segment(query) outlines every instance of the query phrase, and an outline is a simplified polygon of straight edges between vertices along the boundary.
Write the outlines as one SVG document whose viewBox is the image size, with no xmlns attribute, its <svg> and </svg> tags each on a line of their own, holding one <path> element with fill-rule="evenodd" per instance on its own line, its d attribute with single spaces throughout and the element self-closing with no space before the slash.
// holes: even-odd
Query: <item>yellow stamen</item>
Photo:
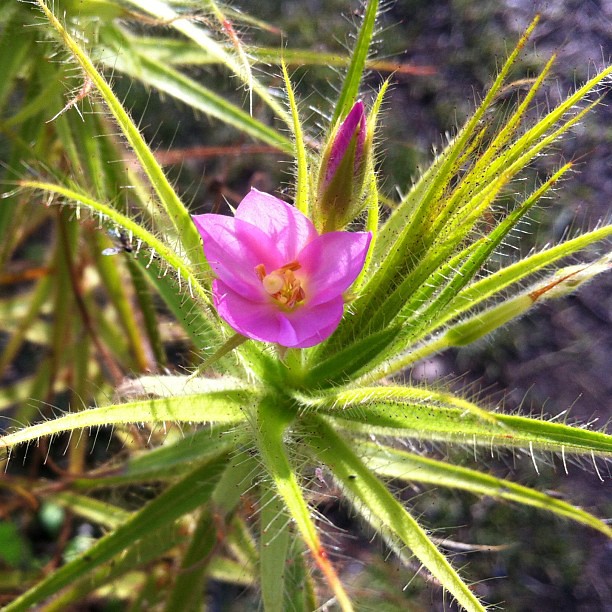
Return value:
<svg viewBox="0 0 612 612">
<path fill-rule="evenodd" d="M 262 280 L 263 285 L 265 290 L 268 294 L 273 295 L 281 291 L 285 284 L 285 280 L 282 275 L 275 272 L 270 274 L 265 276 Z"/>
<path fill-rule="evenodd" d="M 258 264 L 255 268 L 255 273 L 261 281 L 264 289 L 269 296 L 279 305 L 286 309 L 293 309 L 301 304 L 305 298 L 305 292 L 301 285 L 301 280 L 295 276 L 294 271 L 300 270 L 301 266 L 297 261 L 292 261 L 267 275 L 264 264 Z"/>
</svg>

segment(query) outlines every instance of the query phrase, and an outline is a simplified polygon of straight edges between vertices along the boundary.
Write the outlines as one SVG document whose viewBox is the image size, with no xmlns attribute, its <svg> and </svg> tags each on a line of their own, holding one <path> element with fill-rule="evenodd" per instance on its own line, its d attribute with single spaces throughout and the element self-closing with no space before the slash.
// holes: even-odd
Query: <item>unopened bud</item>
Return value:
<svg viewBox="0 0 612 612">
<path fill-rule="evenodd" d="M 363 101 L 357 101 L 347 116 L 335 129 L 323 154 L 319 171 L 317 200 L 315 210 L 315 220 L 320 229 L 325 232 L 341 229 L 361 212 L 361 197 L 369 148 L 366 138 L 366 116 Z"/>
</svg>

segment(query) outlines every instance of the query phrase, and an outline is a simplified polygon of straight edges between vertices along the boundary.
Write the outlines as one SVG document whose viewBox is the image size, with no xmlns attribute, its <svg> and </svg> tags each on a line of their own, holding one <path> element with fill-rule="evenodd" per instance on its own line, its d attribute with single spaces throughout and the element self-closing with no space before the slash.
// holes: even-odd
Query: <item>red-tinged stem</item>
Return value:
<svg viewBox="0 0 612 612">
<path fill-rule="evenodd" d="M 352 612 L 353 608 L 352 604 L 333 566 L 330 561 L 326 551 L 321 544 L 317 540 L 317 548 L 310 548 L 318 566 L 324 575 L 327 582 L 334 593 L 336 600 L 343 612 Z"/>
</svg>

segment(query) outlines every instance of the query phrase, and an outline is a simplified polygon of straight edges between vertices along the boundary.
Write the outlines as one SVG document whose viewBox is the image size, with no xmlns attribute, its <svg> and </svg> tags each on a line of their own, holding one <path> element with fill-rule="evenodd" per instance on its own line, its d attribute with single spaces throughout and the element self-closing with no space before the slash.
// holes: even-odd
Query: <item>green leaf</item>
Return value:
<svg viewBox="0 0 612 612">
<path fill-rule="evenodd" d="M 130 4 L 160 21 L 166 23 L 199 46 L 239 77 L 250 91 L 254 91 L 274 112 L 287 125 L 291 125 L 291 120 L 283 107 L 276 100 L 267 87 L 256 79 L 252 78 L 250 71 L 245 71 L 242 59 L 229 52 L 225 46 L 213 40 L 204 28 L 199 27 L 191 19 L 185 18 L 171 8 L 168 4 L 158 0 L 125 0 Z"/>
<path fill-rule="evenodd" d="M 32 48 L 36 41 L 36 36 L 31 28 L 24 27 L 22 14 L 18 12 L 12 15 L 9 13 L 3 15 L 3 29 L 0 39 L 0 109 L 6 109 L 6 101 L 11 92 L 14 81 L 32 52 Z"/>
<path fill-rule="evenodd" d="M 605 433 L 529 417 L 491 413 L 496 422 L 481 418 L 479 408 L 472 410 L 465 399 L 446 393 L 437 393 L 432 390 L 420 390 L 422 397 L 415 403 L 419 390 L 414 388 L 383 386 L 379 387 L 366 387 L 333 393 L 317 398 L 299 397 L 302 403 L 330 416 L 337 425 L 366 433 L 386 433 L 402 437 L 500 447 L 514 447 L 605 456 L 612 454 L 612 436 Z"/>
<path fill-rule="evenodd" d="M 187 538 L 184 527 L 176 524 L 149 533 L 124 550 L 121 554 L 113 559 L 112 563 L 107 564 L 89 573 L 83 578 L 75 580 L 50 602 L 46 602 L 44 608 L 45 612 L 64 612 L 69 609 L 71 603 L 81 601 L 90 593 L 103 586 L 121 578 L 130 572 L 134 572 L 139 567 L 145 567 L 176 546 L 184 542 Z"/>
<path fill-rule="evenodd" d="M 216 346 L 223 342 L 222 334 L 224 329 L 220 321 L 213 319 L 211 307 L 195 307 L 192 300 L 186 298 L 185 283 L 181 281 L 181 276 L 168 273 L 168 269 L 164 264 L 160 265 L 154 258 L 150 266 L 146 262 L 144 269 L 147 279 L 159 294 L 174 317 L 181 325 L 188 338 L 201 356 L 209 356 Z M 227 358 L 217 362 L 217 366 L 221 372 L 233 375 L 243 372 L 234 359 Z M 186 290 L 190 297 L 195 292 L 188 276 Z"/>
<path fill-rule="evenodd" d="M 612 537 L 612 529 L 593 515 L 554 497 L 527 487 L 474 470 L 427 458 L 411 453 L 378 444 L 364 443 L 359 442 L 359 447 L 367 455 L 364 459 L 367 466 L 378 474 L 387 478 L 396 478 L 407 481 L 429 484 L 439 487 L 445 487 L 461 489 L 479 496 L 486 496 L 510 501 L 552 512 L 558 516 L 586 525 Z"/>
<path fill-rule="evenodd" d="M 336 348 L 347 340 L 378 330 L 394 321 L 412 295 L 455 255 L 458 247 L 510 180 L 540 153 L 552 144 L 584 115 L 593 105 L 566 118 L 559 128 L 553 131 L 554 122 L 547 116 L 533 128 L 526 131 L 532 135 L 526 140 L 522 137 L 510 144 L 530 100 L 535 94 L 551 66 L 550 61 L 539 77 L 525 100 L 484 150 L 476 156 L 472 141 L 481 142 L 483 132 L 478 125 L 488 103 L 493 100 L 491 93 L 503 82 L 498 80 L 484 102 L 452 145 L 444 153 L 439 164 L 434 163 L 431 172 L 415 190 L 410 206 L 401 204 L 382 229 L 378 241 L 387 250 L 385 254 L 374 255 L 374 261 L 380 262 L 354 306 L 356 316 L 345 319 L 329 346 Z M 578 91 L 582 94 L 570 96 L 575 103 L 605 79 L 609 71 L 604 70 Z M 552 112 L 557 121 L 566 117 L 571 106 L 564 102 Z M 514 52 L 499 76 L 507 72 L 515 56 Z M 397 217 L 401 222 L 401 227 L 394 224 Z M 471 164 L 465 172 L 461 166 Z M 388 228 L 394 228 L 391 235 L 387 233 Z M 528 146 L 518 147 L 519 141 Z"/>
<path fill-rule="evenodd" d="M 496 272 L 485 278 L 479 280 L 459 292 L 456 297 L 444 311 L 443 317 L 438 320 L 441 325 L 449 320 L 470 310 L 484 301 L 501 293 L 530 275 L 534 274 L 551 265 L 563 258 L 574 254 L 592 244 L 612 236 L 612 224 L 585 233 L 572 239 L 529 256 Z"/>
<path fill-rule="evenodd" d="M 257 429 L 259 447 L 262 459 L 278 491 L 312 555 L 334 593 L 343 612 L 352 611 L 352 605 L 321 543 L 314 523 L 311 517 L 311 511 L 304 498 L 295 471 L 289 461 L 283 440 L 287 426 L 295 419 L 295 409 L 287 402 L 275 397 L 266 397 L 259 403 Z"/>
<path fill-rule="evenodd" d="M 526 292 L 491 307 L 483 310 L 473 317 L 459 322 L 449 328 L 442 338 L 450 346 L 464 346 L 495 330 L 506 323 L 520 316 L 536 305 L 543 301 L 565 297 L 596 276 L 611 269 L 612 253 L 610 255 L 589 264 L 571 266 L 557 270 L 555 274 L 541 281 L 529 288 Z"/>
<path fill-rule="evenodd" d="M 215 119 L 232 126 L 238 130 L 272 146 L 285 153 L 292 154 L 294 150 L 292 142 L 275 130 L 262 123 L 228 101 L 194 80 L 172 68 L 167 64 L 153 60 L 145 56 L 136 58 L 126 55 L 124 49 L 120 54 L 111 60 L 105 58 L 105 63 L 109 69 L 117 70 L 141 81 L 146 85 L 175 98 Z"/>
<path fill-rule="evenodd" d="M 165 363 L 165 356 L 158 328 L 158 324 L 151 297 L 151 291 L 145 280 L 144 274 L 132 257 L 124 257 L 127 267 L 127 272 L 130 276 L 134 285 L 134 292 L 147 334 L 143 339 L 142 330 L 125 286 L 125 280 L 126 272 L 125 268 L 117 266 L 116 262 L 103 254 L 105 248 L 110 248 L 106 239 L 98 232 L 94 232 L 89 241 L 95 265 L 110 299 L 118 315 L 122 329 L 128 339 L 140 371 L 145 371 L 151 367 L 146 346 L 147 336 L 155 356 L 156 364 L 162 367 Z"/>
<path fill-rule="evenodd" d="M 223 473 L 216 485 L 211 498 L 213 511 L 204 510 L 200 517 L 195 531 L 191 538 L 191 543 L 183 558 L 180 571 L 167 599 L 165 609 L 171 612 L 178 610 L 201 609 L 205 577 L 219 547 L 220 538 L 235 526 L 235 520 L 230 527 L 231 518 L 246 492 L 250 489 L 258 467 L 254 457 L 247 453 L 232 453 Z"/>
<path fill-rule="evenodd" d="M 384 258 L 404 258 L 410 253 L 404 248 L 407 244 L 416 242 L 431 214 L 430 210 L 435 210 L 435 200 L 443 191 L 459 167 L 458 160 L 462 159 L 466 152 L 471 150 L 471 140 L 477 141 L 483 137 L 480 125 L 485 115 L 505 81 L 522 49 L 525 45 L 538 22 L 540 17 L 536 17 L 529 26 L 506 61 L 483 101 L 474 114 L 463 127 L 451 143 L 431 165 L 406 196 L 401 201 L 381 230 L 374 258 L 375 263 L 380 264 Z"/>
<path fill-rule="evenodd" d="M 594 230 L 525 258 L 471 284 L 460 291 L 456 295 L 422 331 L 411 342 L 415 342 L 427 334 L 434 334 L 438 329 L 448 327 L 449 321 L 467 313 L 475 311 L 486 300 L 500 296 L 507 297 L 508 288 L 514 289 L 524 279 L 596 242 L 600 241 L 612 235 L 612 225 Z M 398 372 L 410 365 L 437 352 L 444 350 L 451 345 L 445 335 L 435 334 L 425 343 L 410 351 L 390 359 L 364 376 L 363 380 L 370 383 Z M 390 349 L 390 353 L 404 349 L 399 343 Z"/>
<path fill-rule="evenodd" d="M 131 513 L 111 504 L 79 494 L 64 491 L 52 495 L 53 502 L 66 508 L 78 516 L 111 530 L 116 528 L 123 524 L 131 517 Z"/>
<path fill-rule="evenodd" d="M 31 558 L 32 554 L 30 547 L 30 542 L 21 535 L 16 525 L 11 522 L 0 521 L 0 560 L 10 567 L 22 567 L 26 566 Z M 4 568 L 2 573 L 6 573 L 6 568 Z M 2 586 L 6 586 L 5 582 Z"/>
<path fill-rule="evenodd" d="M 220 63 L 217 58 L 189 40 L 170 39 L 152 35 L 145 37 L 134 36 L 130 38 L 130 46 L 135 53 L 141 55 L 170 66 L 204 66 Z M 253 62 L 282 65 L 283 60 L 288 67 L 303 66 L 315 66 L 331 68 L 349 68 L 351 61 L 351 55 L 334 52 L 326 52 L 309 48 L 264 47 L 258 46 L 249 48 L 249 54 Z M 424 76 L 435 74 L 435 70 L 432 66 L 414 65 L 401 61 L 391 61 L 383 59 L 370 58 L 366 60 L 365 66 L 367 70 Z"/>
<path fill-rule="evenodd" d="M 299 111 L 292 85 L 286 66 L 282 62 L 282 70 L 290 108 L 292 117 L 294 141 L 294 153 L 296 161 L 296 176 L 295 199 L 295 207 L 307 216 L 310 208 L 309 196 L 310 190 L 309 181 L 310 183 L 307 153 L 299 115 Z"/>
<path fill-rule="evenodd" d="M 416 296 L 411 297 L 400 313 L 406 317 L 405 327 L 412 340 L 419 337 L 420 329 L 432 321 L 436 328 L 439 324 L 439 314 L 471 280 L 478 272 L 511 231 L 549 189 L 571 168 L 571 164 L 565 164 L 505 218 L 485 237 L 470 245 L 439 272 L 439 278 L 434 278 L 423 288 L 416 292 Z M 441 289 L 425 308 L 419 309 L 436 289 Z M 402 334 L 402 341 L 395 345 L 406 344 L 405 334 Z"/>
<path fill-rule="evenodd" d="M 2 353 L 0 355 L 0 375 L 16 356 L 33 325 L 40 316 L 43 308 L 48 302 L 51 292 L 52 284 L 50 276 L 44 276 L 36 285 L 31 294 L 27 308 L 20 320 L 17 328 L 3 347 Z M 20 294 L 19 299 L 22 305 L 26 301 L 26 297 Z M 3 313 L 3 321 L 6 322 L 6 313 Z"/>
<path fill-rule="evenodd" d="M 237 585 L 242 585 L 257 588 L 257 582 L 255 574 L 250 567 L 245 566 L 243 563 L 227 558 L 216 557 L 211 561 L 209 575 L 211 579 Z"/>
<path fill-rule="evenodd" d="M 173 480 L 190 471 L 196 463 L 210 457 L 230 452 L 239 446 L 245 439 L 247 435 L 243 429 L 234 423 L 221 425 L 207 425 L 202 429 L 189 434 L 183 432 L 174 440 L 171 433 L 166 437 L 164 445 L 133 456 L 120 468 L 108 470 L 104 469 L 88 473 L 86 477 L 73 480 L 73 488 L 86 490 L 123 484 Z"/>
<path fill-rule="evenodd" d="M 341 119 L 348 114 L 354 103 L 358 93 L 375 27 L 378 10 L 379 0 L 369 0 L 365 12 L 363 20 L 355 46 L 352 53 L 350 65 L 346 76 L 343 81 L 343 86 L 336 104 L 331 122 L 332 127 Z"/>
<path fill-rule="evenodd" d="M 245 394 L 253 390 L 253 387 L 236 378 L 228 377 L 211 378 L 180 375 L 148 375 L 130 379 L 126 379 L 117 390 L 118 394 L 125 398 L 146 396 L 171 398 L 181 396 L 212 393 L 219 394 L 226 392 L 230 394 L 244 392 Z"/>
<path fill-rule="evenodd" d="M 27 610 L 29 606 L 37 604 L 66 586 L 91 572 L 97 567 L 109 560 L 141 538 L 145 538 L 153 531 L 172 524 L 178 518 L 204 504 L 209 499 L 217 480 L 226 464 L 227 458 L 223 455 L 201 464 L 189 475 L 175 485 L 168 488 L 155 499 L 147 504 L 143 509 L 133 514 L 130 519 L 113 531 L 100 539 L 82 555 L 50 574 L 31 589 L 16 599 L 5 608 L 6 612 L 13 612 Z"/>
<path fill-rule="evenodd" d="M 230 532 L 228 538 L 228 549 L 232 554 L 250 573 L 254 572 L 259 562 L 259 553 L 257 544 L 246 522 L 248 519 L 240 515 L 240 513 L 235 513 L 230 526 Z"/>
<path fill-rule="evenodd" d="M 179 277 L 183 279 L 190 291 L 196 295 L 202 302 L 210 307 L 211 302 L 206 288 L 198 276 L 194 271 L 193 266 L 187 263 L 171 248 L 141 225 L 129 217 L 117 211 L 113 207 L 98 201 L 83 193 L 57 184 L 34 181 L 21 181 L 21 186 L 25 188 L 39 190 L 49 193 L 53 193 L 84 206 L 92 211 L 93 216 L 119 226 L 125 230 L 131 235 L 149 246 L 151 250 L 150 260 L 153 261 L 154 255 L 158 255 L 171 267 L 175 270 Z"/>
<path fill-rule="evenodd" d="M 352 286 L 351 291 L 358 294 L 361 287 L 370 272 L 370 266 L 373 259 L 380 223 L 380 208 L 379 203 L 378 180 L 374 161 L 375 157 L 371 149 L 374 145 L 379 116 L 384 98 L 390 84 L 390 80 L 386 80 L 381 86 L 373 106 L 367 118 L 367 128 L 366 141 L 370 150 L 367 156 L 367 165 L 364 180 L 365 204 L 364 208 L 367 212 L 365 229 L 371 233 L 371 242 L 365 260 L 363 269 Z"/>
<path fill-rule="evenodd" d="M 475 157 L 472 166 L 462 178 L 460 183 L 439 209 L 430 229 L 432 234 L 436 235 L 441 231 L 449 232 L 449 227 L 471 227 L 473 219 L 478 218 L 485 211 L 504 185 L 535 156 L 536 151 L 524 153 L 520 157 L 521 163 L 517 163 L 512 155 L 513 147 L 506 151 L 509 142 L 518 129 L 521 121 L 533 99 L 550 71 L 554 60 L 554 55 L 542 70 L 516 110 L 504 123 L 503 127 L 495 133 L 491 143 Z M 538 151 L 546 146 L 546 140 L 539 144 Z M 567 128 L 564 125 L 561 134 Z"/>
<path fill-rule="evenodd" d="M 276 492 L 262 485 L 262 493 L 260 499 L 261 508 L 260 517 L 261 528 L 260 545 L 260 565 L 262 597 L 265 612 L 283 612 L 284 608 L 285 585 L 288 571 L 287 560 L 289 545 L 289 520 L 286 514 L 285 505 Z"/>
<path fill-rule="evenodd" d="M 294 538 L 290 544 L 286 570 L 286 575 L 284 581 L 285 588 L 284 597 L 284 610 L 290 610 L 293 612 L 310 612 L 317 609 L 317 605 L 314 580 L 306 561 L 305 550 L 302 542 L 298 539 Z"/>
<path fill-rule="evenodd" d="M 401 357 L 384 365 L 384 369 L 369 373 L 364 378 L 368 383 L 380 378 L 383 371 L 386 375 L 437 352 L 453 347 L 465 346 L 496 330 L 504 325 L 526 313 L 540 302 L 565 296 L 574 291 L 597 275 L 610 270 L 611 254 L 589 264 L 571 266 L 557 270 L 554 275 L 537 283 L 521 294 L 481 310 L 471 317 L 454 323 L 444 332 L 434 336 L 430 341 Z M 382 356 L 378 356 L 377 361 L 382 361 Z"/>
<path fill-rule="evenodd" d="M 244 408 L 253 402 L 255 396 L 241 389 L 234 389 L 207 393 L 138 401 L 129 403 L 105 406 L 81 411 L 22 429 L 0 438 L 0 447 L 7 449 L 15 445 L 36 440 L 40 437 L 83 428 L 101 427 L 118 424 L 137 423 L 189 422 L 238 423 L 246 419 Z"/>
<path fill-rule="evenodd" d="M 309 444 L 320 459 L 324 461 L 333 474 L 335 479 L 348 494 L 353 505 L 358 511 L 392 547 L 396 552 L 406 545 L 428 570 L 453 596 L 464 609 L 471 611 L 483 611 L 484 607 L 427 535 L 424 530 L 355 454 L 350 446 L 322 419 L 312 416 L 310 420 L 313 435 L 308 438 Z"/>
<path fill-rule="evenodd" d="M 304 376 L 303 383 L 304 387 L 335 387 L 339 384 L 347 383 L 360 369 L 365 367 L 390 345 L 401 329 L 398 325 L 382 330 L 360 339 L 325 359 L 320 358 L 317 351 L 313 351 L 309 357 L 309 363 L 313 364 Z"/>
<path fill-rule="evenodd" d="M 414 402 L 424 405 L 433 405 L 457 408 L 469 413 L 478 418 L 494 424 L 499 423 L 498 414 L 486 410 L 467 400 L 456 396 L 451 393 L 430 388 L 407 386 L 389 386 L 382 387 L 363 387 L 341 391 L 332 391 L 327 394 L 319 397 L 296 393 L 295 397 L 302 405 L 317 408 L 331 405 L 342 410 L 348 406 L 362 404 L 366 405 L 373 399 L 410 403 Z"/>
<path fill-rule="evenodd" d="M 205 577 L 218 537 L 217 527 L 219 526 L 210 510 L 205 508 L 200 514 L 195 529 L 191 535 L 190 543 L 183 557 L 179 571 L 176 576 L 165 605 L 167 612 L 195 610 L 202 609 L 204 591 Z"/>
<path fill-rule="evenodd" d="M 187 256 L 193 263 L 203 265 L 205 261 L 199 235 L 185 207 L 174 190 L 139 131 L 104 78 L 96 69 L 91 60 L 74 40 L 47 6 L 44 0 L 37 0 L 50 23 L 62 38 L 65 44 L 81 66 L 87 76 L 95 86 L 104 100 L 136 155 L 144 171 L 147 175 L 161 203 L 172 222 L 177 233 L 181 238 L 181 244 Z"/>
<path fill-rule="evenodd" d="M 252 488 L 253 484 L 259 481 L 263 476 L 260 465 L 256 458 L 251 452 L 249 446 L 252 442 L 251 438 L 246 440 L 247 446 L 237 448 L 234 443 L 234 448 L 225 470 L 213 494 L 212 499 L 217 515 L 225 519 L 230 519 L 237 509 L 242 499 Z"/>
</svg>

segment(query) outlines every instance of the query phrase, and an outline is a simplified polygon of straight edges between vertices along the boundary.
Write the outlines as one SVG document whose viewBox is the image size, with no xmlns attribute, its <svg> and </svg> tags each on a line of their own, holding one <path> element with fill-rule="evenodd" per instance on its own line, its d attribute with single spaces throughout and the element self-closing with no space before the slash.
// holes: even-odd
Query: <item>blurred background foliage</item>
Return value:
<svg viewBox="0 0 612 612">
<path fill-rule="evenodd" d="M 197 344 L 173 323 L 174 314 L 146 287 L 142 272 L 123 256 L 100 257 L 101 250 L 122 248 L 121 237 L 101 234 L 95 224 L 78 224 L 72 211 L 46 208 L 12 187 L 17 179 L 43 173 L 60 177 L 81 172 L 95 189 L 136 184 L 139 177 L 129 162 L 97 173 L 82 160 L 83 152 L 64 149 L 58 143 L 75 142 L 89 129 L 97 147 L 117 147 L 116 158 L 128 158 L 103 115 L 90 114 L 92 103 L 85 94 L 76 104 L 87 119 L 84 123 L 74 108 L 49 121 L 83 86 L 82 76 L 59 56 L 46 63 L 30 61 L 41 32 L 29 6 L 0 6 L 0 155 L 4 197 L 0 202 L 0 385 L 0 410 L 20 423 L 111 395 L 124 374 L 154 370 L 157 364 L 173 370 L 197 361 Z M 554 2 L 467 0 L 399 0 L 386 4 L 377 39 L 377 60 L 389 63 L 371 71 L 363 93 L 367 99 L 389 72 L 396 72 L 379 136 L 380 166 L 389 198 L 405 190 L 432 157 L 431 149 L 468 116 L 519 35 L 538 10 L 543 19 L 516 70 L 516 84 L 498 104 L 502 107 L 522 94 L 522 80 L 530 78 L 553 52 L 559 57 L 541 105 L 553 104 L 603 62 L 612 52 L 611 0 L 558 0 Z M 572 419 L 608 421 L 612 397 L 609 350 L 612 345 L 612 280 L 608 275 L 566 300 L 550 302 L 529 317 L 474 345 L 427 360 L 405 375 L 417 380 L 445 379 L 452 387 L 504 403 L 508 412 L 519 408 L 556 415 L 570 409 Z M 612 551 L 599 535 L 573 525 L 560 525 L 543 513 L 447 491 L 430 497 L 413 488 L 400 492 L 443 540 L 450 526 L 454 540 L 445 544 L 470 575 L 500 577 L 487 583 L 488 600 L 505 601 L 510 610 L 605 610 L 612 598 Z M 290 182 L 289 157 L 283 151 L 245 135 L 115 71 L 113 83 L 193 211 L 199 213 L 238 203 L 250 185 L 270 192 Z M 277 49 L 284 46 L 312 139 L 320 137 L 319 116 L 330 113 L 337 68 L 314 64 L 317 54 L 346 55 L 362 5 L 341 0 L 271 0 L 237 4 L 253 22 L 240 22 L 242 40 L 272 50 L 255 66 L 280 87 Z M 561 158 L 579 160 L 578 170 L 546 208 L 539 208 L 519 248 L 525 250 L 559 239 L 569 222 L 586 229 L 611 214 L 612 109 L 603 104 L 559 146 Z M 24 490 L 19 502 L 25 510 L 19 525 L 5 520 L 13 512 L 0 486 L 0 592 L 4 598 L 41 567 L 52 568 L 96 535 L 89 523 L 52 504 L 40 506 Z M 323 497 L 318 509 L 335 523 L 328 536 L 345 556 L 343 575 L 349 576 L 361 610 L 436 609 L 430 592 L 417 577 L 406 590 L 395 561 L 386 561 L 342 505 Z M 566 494 L 600 516 L 612 516 L 609 482 L 601 483 L 592 465 L 570 466 L 568 476 L 557 458 L 541 459 L 537 475 L 528 455 L 489 456 L 433 447 L 427 451 L 467 465 L 485 465 L 501 477 L 512 471 L 515 481 Z M 78 445 L 72 438 L 20 452 L 9 465 L 10 474 L 46 475 L 52 480 L 100 464 L 119 441 L 103 431 L 96 443 Z M 190 67 L 189 75 L 244 108 L 248 93 L 215 64 Z M 210 609 L 246 609 L 253 604 L 248 589 L 212 587 Z M 123 507 L 152 495 L 145 487 L 121 489 Z M 135 430 L 122 441 L 126 453 L 147 445 Z M 540 160 L 532 173 L 552 170 L 560 157 Z M 270 110 L 259 103 L 253 115 L 265 123 L 272 121 Z M 483 546 L 482 551 L 464 553 L 463 542 Z M 136 205 L 146 211 L 146 194 L 135 195 Z M 289 55 L 292 48 L 307 51 L 302 58 Z M 110 598 L 100 609 L 113 610 Z M 44 467 L 36 459 L 49 453 Z"/>
</svg>

